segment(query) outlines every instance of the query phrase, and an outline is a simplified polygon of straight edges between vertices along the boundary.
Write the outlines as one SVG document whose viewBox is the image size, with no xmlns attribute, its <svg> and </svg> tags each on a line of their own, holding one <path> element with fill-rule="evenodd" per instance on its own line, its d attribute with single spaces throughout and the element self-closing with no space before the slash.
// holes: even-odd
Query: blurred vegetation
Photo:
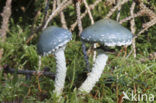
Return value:
<svg viewBox="0 0 156 103">
<path fill-rule="evenodd" d="M 65 52 L 68 71 L 67 72 L 66 82 L 63 94 L 60 103 L 113 103 L 117 101 L 121 96 L 123 91 L 127 92 L 135 89 L 143 93 L 152 94 L 156 96 L 156 59 L 150 58 L 150 54 L 156 52 L 156 26 L 153 26 L 147 31 L 141 35 L 136 39 L 137 56 L 135 59 L 132 55 L 128 58 L 123 57 L 124 53 L 123 51 L 119 57 L 117 55 L 122 47 L 116 47 L 114 54 L 109 54 L 109 59 L 106 66 L 104 71 L 100 80 L 96 85 L 90 94 L 84 96 L 78 95 L 77 89 L 86 77 L 86 73 L 84 73 L 85 67 L 85 62 L 83 58 L 83 54 L 81 48 L 81 44 L 80 39 L 78 35 L 78 27 L 73 32 L 73 40 L 69 42 L 66 48 Z M 3 65 L 8 65 L 12 68 L 21 69 L 25 69 L 38 70 L 38 62 L 39 58 L 36 49 L 36 45 L 40 32 L 27 44 L 26 42 L 32 33 L 32 28 L 36 28 L 42 23 L 44 16 L 45 8 L 45 4 L 44 0 L 13 0 L 12 5 L 12 13 L 11 18 L 9 24 L 9 31 L 7 34 L 6 42 L 2 43 L 0 41 L 0 48 L 4 48 L 4 52 L 2 60 Z M 53 80 L 49 78 L 45 77 L 40 77 L 38 80 L 37 77 L 31 77 L 31 80 L 26 80 L 25 76 L 21 75 L 11 74 L 3 74 L 1 71 L 0 78 L 0 102 L 8 101 L 9 102 L 18 100 L 24 103 L 54 103 L 59 99 L 55 97 L 52 91 L 54 89 Z M 108 12 L 113 5 L 107 7 L 105 4 L 106 0 L 104 0 L 96 6 L 92 12 L 95 21 L 103 18 Z M 74 4 L 65 9 L 64 12 L 65 16 L 68 27 L 76 21 L 76 14 Z M 50 67 L 52 72 L 55 72 L 56 63 L 53 55 L 46 57 L 42 57 L 42 68 L 46 67 Z M 129 14 L 129 9 L 133 1 L 132 0 L 122 6 L 120 19 L 126 18 Z M 143 23 L 147 22 L 148 18 L 145 17 L 135 18 L 136 24 L 136 31 L 140 30 Z M 144 0 L 145 4 L 156 13 L 156 0 Z M 49 25 L 54 25 L 61 26 L 60 16 L 56 16 Z M 83 28 L 91 25 L 88 15 L 82 20 Z M 2 12 L 6 0 L 0 0 L 0 12 Z M 122 25 L 129 29 L 130 27 L 129 21 Z M 52 6 L 52 2 L 50 2 L 48 11 L 51 12 Z M 111 18 L 116 19 L 117 12 L 115 12 Z M 84 12 L 85 8 L 83 4 L 81 7 L 81 12 Z M 88 3 L 91 4 L 97 0 L 88 0 Z M 127 52 L 129 53 L 132 47 L 128 47 Z M 38 90 L 38 85 L 42 86 L 41 87 L 42 91 Z M 92 63 L 92 57 L 89 57 L 90 63 Z M 124 100 L 124 103 L 130 103 L 132 102 Z M 40 11 L 40 15 L 36 17 L 38 11 Z M 140 103 L 148 103 L 145 101 L 143 102 L 137 102 Z M 87 44 L 88 49 L 91 45 Z M 0 22 L 2 19 L 0 17 Z M 137 6 L 136 9 L 137 12 Z"/>
</svg>

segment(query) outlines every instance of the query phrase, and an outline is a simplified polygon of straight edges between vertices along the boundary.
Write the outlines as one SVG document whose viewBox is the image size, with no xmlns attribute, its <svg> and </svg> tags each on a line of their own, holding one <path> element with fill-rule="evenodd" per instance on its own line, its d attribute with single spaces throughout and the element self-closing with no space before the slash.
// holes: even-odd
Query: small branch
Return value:
<svg viewBox="0 0 156 103">
<path fill-rule="evenodd" d="M 101 2 L 103 1 L 101 0 L 96 0 L 94 3 L 94 4 L 89 5 L 90 10 L 92 10 Z M 73 31 L 77 25 L 78 24 L 77 19 L 71 26 L 70 31 Z M 86 9 L 84 13 L 82 13 L 82 15 L 80 17 L 81 19 L 85 17 L 87 13 L 87 11 Z"/>
<path fill-rule="evenodd" d="M 145 22 L 142 26 L 143 30 L 142 28 L 133 38 L 134 41 L 139 35 L 140 35 L 150 28 L 151 27 L 156 24 L 156 15 L 153 11 L 146 7 L 147 6 L 142 3 L 144 2 L 139 1 L 140 5 L 139 3 L 140 9 L 141 10 L 137 13 L 137 16 L 144 16 L 145 15 L 149 17 L 150 19 L 150 21 L 146 23 Z M 125 19 L 129 20 L 135 17 L 136 15 L 134 16 L 135 15 L 128 17 L 128 19 L 127 18 L 122 20 L 122 21 L 119 22 L 122 23 L 126 21 L 127 20 Z M 131 50 L 128 56 L 127 57 L 127 58 L 131 55 L 132 51 L 133 50 Z"/>
<path fill-rule="evenodd" d="M 147 16 L 151 19 L 149 20 L 154 20 L 156 18 L 156 14 L 151 10 L 145 6 L 141 1 L 139 5 L 140 7 L 140 11 L 137 12 L 137 13 L 132 16 L 127 17 L 121 20 L 120 23 L 121 25 L 122 23 L 137 17 L 146 15 Z M 155 23 L 155 22 L 154 21 L 154 23 Z M 143 24 L 143 26 L 144 26 L 144 25 Z"/>
<path fill-rule="evenodd" d="M 150 19 L 151 20 L 155 19 L 156 18 L 156 14 L 151 10 L 147 7 L 145 7 L 147 6 L 142 3 L 144 2 L 140 2 L 140 6 L 139 4 L 140 8 L 140 10 L 144 10 L 144 14 L 148 16 Z"/>
<path fill-rule="evenodd" d="M 134 16 L 129 16 L 121 20 L 120 21 L 119 23 L 121 24 L 128 21 L 132 19 L 143 15 L 142 11 L 143 13 L 143 10 L 139 11 L 138 13 L 134 14 L 132 15 Z"/>
<path fill-rule="evenodd" d="M 52 12 L 48 19 L 43 22 L 40 26 L 35 29 L 37 30 L 35 30 L 31 33 L 32 35 L 27 39 L 26 43 L 28 44 L 36 35 L 34 34 L 37 34 L 40 30 L 45 29 L 48 25 L 48 24 L 54 17 L 58 15 L 58 13 L 65 9 L 66 7 L 72 3 L 72 0 L 68 0 L 70 1 L 66 0 L 62 3 L 61 3 L 59 7 L 55 9 L 55 6 L 54 8 L 55 5 L 53 5 L 53 10 L 55 11 L 52 11 Z M 54 3 L 55 3 L 56 0 L 54 0 Z M 69 2 L 66 2 L 67 1 Z M 64 5 L 64 3 L 65 3 L 65 4 Z"/>
<path fill-rule="evenodd" d="M 2 19 L 2 23 L 0 31 L 0 37 L 2 41 L 3 42 L 4 42 L 6 38 L 6 34 L 8 30 L 8 27 L 9 19 L 11 15 L 11 6 L 12 0 L 7 0 L 6 3 L 5 8 L 4 6 L 3 13 L 1 14 L 3 21 Z M 1 62 L 3 53 L 3 49 L 0 49 L 0 71 L 2 69 Z"/>
<path fill-rule="evenodd" d="M 118 11 L 116 19 L 118 22 L 120 19 L 120 11 L 122 6 L 121 5 L 118 9 Z M 118 3 L 121 3 L 121 0 L 117 0 Z"/>
<path fill-rule="evenodd" d="M 136 31 L 135 26 L 134 15 L 134 11 L 136 3 L 134 2 L 133 2 L 130 9 L 130 13 L 133 18 L 132 19 L 130 22 L 131 26 L 131 31 L 133 35 L 134 35 Z M 133 55 L 135 59 L 136 57 L 136 51 L 135 38 L 133 38 L 132 43 L 132 47 L 134 55 Z"/>
<path fill-rule="evenodd" d="M 41 11 L 41 8 L 38 10 L 36 16 L 34 17 L 34 21 L 32 27 L 32 29 L 30 35 L 27 40 L 26 43 L 27 44 L 36 36 L 38 35 L 35 35 L 39 32 L 45 23 L 45 22 L 47 19 L 49 12 L 48 14 L 49 4 L 50 0 L 46 0 L 45 3 L 45 11 L 44 9 L 45 13 L 44 11 L 44 17 L 41 21 L 41 25 L 38 26 L 40 27 L 34 28 L 34 27 L 37 20 L 40 15 Z"/>
<path fill-rule="evenodd" d="M 111 15 L 119 8 L 124 4 L 130 0 L 123 0 L 122 2 L 118 2 L 118 4 L 113 8 L 112 8 L 106 16 L 106 18 L 110 18 Z"/>
<path fill-rule="evenodd" d="M 144 11 L 142 13 L 142 14 L 147 15 L 150 19 L 150 21 L 144 24 L 143 23 L 143 27 L 142 25 L 143 29 L 139 31 L 135 37 L 133 38 L 136 38 L 141 34 L 147 30 L 151 27 L 156 24 L 156 13 L 153 12 L 153 11 L 146 7 L 146 5 L 144 5 L 141 1 L 140 3 L 140 10 Z"/>
<path fill-rule="evenodd" d="M 45 76 L 49 77 L 53 79 L 55 78 L 55 74 L 51 72 L 44 71 L 40 71 L 28 70 L 19 70 L 7 67 L 6 66 L 3 70 L 4 73 L 13 73 L 26 75 L 39 76 Z"/>
<path fill-rule="evenodd" d="M 76 6 L 77 18 L 78 25 L 79 33 L 79 37 L 82 31 L 83 31 L 81 18 L 80 15 L 81 15 L 80 6 L 80 1 L 78 1 L 77 3 L 76 1 Z"/>
<path fill-rule="evenodd" d="M 57 0 L 53 0 L 53 7 L 52 11 L 53 13 L 56 9 Z"/>
<path fill-rule="evenodd" d="M 70 1 L 66 0 L 64 1 L 57 7 L 55 11 L 53 11 L 47 20 L 44 26 L 43 25 L 43 30 L 47 27 L 50 21 L 56 16 L 57 16 L 58 12 L 59 13 L 68 6 L 72 3 L 72 0 L 68 0 Z"/>
<path fill-rule="evenodd" d="M 65 16 L 63 12 L 60 13 L 60 14 L 62 26 L 63 28 L 68 29 L 66 21 Z"/>
<path fill-rule="evenodd" d="M 84 3 L 88 13 L 90 20 L 91 20 L 91 24 L 94 24 L 94 20 L 90 9 L 87 2 L 85 1 L 87 0 L 83 0 Z"/>
<path fill-rule="evenodd" d="M 27 39 L 26 44 L 27 44 L 36 36 L 38 36 L 35 34 L 38 33 L 38 31 L 36 31 L 36 33 L 34 31 L 30 34 L 33 34 Z M 39 30 L 39 29 L 38 28 L 38 30 Z"/>
<path fill-rule="evenodd" d="M 44 16 L 45 14 L 44 18 L 44 21 L 47 19 L 49 6 L 50 0 L 46 0 L 45 5 L 45 11 Z"/>
<path fill-rule="evenodd" d="M 105 4 L 108 6 L 112 6 L 112 5 L 116 4 L 116 0 L 105 0 Z"/>
<path fill-rule="evenodd" d="M 70 31 L 74 31 L 74 30 L 78 23 L 77 20 L 71 25 Z M 81 19 L 85 17 L 87 13 L 87 9 L 80 17 Z"/>
<path fill-rule="evenodd" d="M 3 12 L 1 15 L 3 19 L 0 31 L 0 36 L 3 42 L 5 41 L 7 30 L 8 32 L 8 25 L 9 19 L 11 15 L 11 4 L 12 0 L 7 0 L 6 2 L 6 6 L 4 7 Z"/>
<path fill-rule="evenodd" d="M 126 57 L 126 59 L 132 54 L 133 50 L 132 49 Z"/>
<path fill-rule="evenodd" d="M 68 29 L 67 26 L 64 13 L 63 12 L 62 10 L 60 13 L 60 17 L 62 25 L 63 28 Z M 57 0 L 57 4 L 59 7 L 60 3 L 60 0 Z"/>
<path fill-rule="evenodd" d="M 145 27 L 137 33 L 137 35 L 133 38 L 136 38 L 147 30 L 151 27 L 156 24 L 156 19 L 153 19 L 153 20 L 147 23 L 144 23 L 149 25 Z"/>
<path fill-rule="evenodd" d="M 85 1 L 87 0 L 83 0 L 84 3 L 88 13 L 89 17 L 91 21 L 92 26 L 94 24 L 94 20 L 90 9 L 87 2 Z M 97 54 L 95 50 L 93 53 L 93 62 L 95 62 L 96 56 L 96 55 Z M 94 50 L 96 47 L 97 47 L 95 42 L 93 45 Z"/>
<path fill-rule="evenodd" d="M 143 24 L 142 27 L 145 28 L 150 27 L 156 24 L 156 18 L 148 22 Z"/>
<path fill-rule="evenodd" d="M 79 37 L 81 33 L 82 33 L 83 29 L 82 25 L 81 16 L 80 17 L 81 13 L 80 6 L 80 1 L 78 1 L 76 2 L 76 6 L 77 20 L 79 32 Z M 84 56 L 84 57 L 86 64 L 87 68 L 86 68 L 89 73 L 90 71 L 88 58 L 86 51 L 86 47 L 84 42 L 82 41 L 81 40 L 82 44 L 82 48 Z"/>
</svg>

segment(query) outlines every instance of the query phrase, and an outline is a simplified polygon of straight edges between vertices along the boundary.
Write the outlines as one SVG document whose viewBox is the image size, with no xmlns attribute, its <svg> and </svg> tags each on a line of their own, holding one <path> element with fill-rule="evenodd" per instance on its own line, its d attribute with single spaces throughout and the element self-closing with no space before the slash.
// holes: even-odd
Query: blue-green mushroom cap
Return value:
<svg viewBox="0 0 156 103">
<path fill-rule="evenodd" d="M 43 55 L 47 55 L 51 53 L 53 53 L 57 50 L 62 48 L 61 47 L 65 46 L 67 42 L 68 42 L 72 39 L 72 35 L 71 32 L 68 31 L 68 30 L 58 27 L 53 26 L 49 27 L 42 32 L 40 36 L 39 40 L 37 44 L 37 50 L 39 54 Z"/>
<path fill-rule="evenodd" d="M 96 22 L 96 23 L 90 26 L 85 29 L 84 30 L 81 34 L 82 41 L 83 40 L 89 42 L 95 43 L 99 43 L 107 46 L 115 46 L 130 45 L 132 42 L 132 33 L 127 29 L 121 25 L 117 22 L 113 20 L 109 19 L 103 19 Z"/>
</svg>

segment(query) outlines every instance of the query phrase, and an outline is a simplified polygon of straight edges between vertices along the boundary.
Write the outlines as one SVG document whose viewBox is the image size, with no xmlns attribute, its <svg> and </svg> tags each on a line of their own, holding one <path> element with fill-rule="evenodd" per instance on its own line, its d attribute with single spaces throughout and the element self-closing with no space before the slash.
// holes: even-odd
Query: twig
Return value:
<svg viewBox="0 0 156 103">
<path fill-rule="evenodd" d="M 48 25 L 51 20 L 59 13 L 68 6 L 72 3 L 72 0 L 68 0 L 70 1 L 66 0 L 64 1 L 57 7 L 55 11 L 54 10 L 46 21 L 45 26 L 44 24 L 43 29 L 45 29 Z"/>
<path fill-rule="evenodd" d="M 63 12 L 62 10 L 60 13 L 60 17 L 62 25 L 63 28 L 68 29 L 67 26 L 64 13 Z M 60 3 L 60 0 L 57 0 L 57 4 L 59 7 Z"/>
<path fill-rule="evenodd" d="M 140 2 L 139 6 L 140 4 L 140 10 L 137 14 L 137 16 L 141 16 L 146 15 L 150 18 L 150 21 L 146 23 L 145 22 L 142 26 L 143 29 L 142 29 L 132 38 L 135 39 L 140 35 L 150 28 L 151 27 L 156 24 L 156 15 L 153 11 L 148 8 L 141 2 Z M 127 57 L 127 58 L 131 55 L 132 51 L 133 50 L 131 50 Z M 119 22 L 121 23 L 127 20 L 125 19 Z M 127 18 L 131 18 L 129 20 L 133 18 L 135 16 L 132 16 Z"/>
<path fill-rule="evenodd" d="M 151 20 L 155 19 L 156 18 L 156 14 L 151 10 L 147 7 L 145 7 L 147 6 L 142 3 L 144 2 L 140 2 L 140 3 L 139 7 L 140 5 L 140 10 L 144 10 L 144 14 L 146 14 L 150 19 Z"/>
<path fill-rule="evenodd" d="M 118 22 L 120 18 L 120 15 L 121 5 L 118 9 L 118 11 L 116 19 Z M 117 3 L 121 3 L 121 0 L 117 0 Z"/>
<path fill-rule="evenodd" d="M 76 1 L 76 6 L 77 18 L 78 25 L 79 33 L 79 37 L 82 31 L 83 31 L 81 18 L 80 15 L 81 15 L 80 6 L 80 1 L 78 1 L 77 3 Z"/>
<path fill-rule="evenodd" d="M 66 21 L 65 16 L 63 12 L 60 13 L 60 14 L 62 26 L 63 28 L 68 29 Z"/>
<path fill-rule="evenodd" d="M 53 13 L 56 9 L 57 0 L 53 0 L 53 7 L 52 11 Z"/>
<path fill-rule="evenodd" d="M 48 25 L 48 24 L 54 17 L 58 15 L 58 13 L 65 9 L 66 7 L 72 3 L 72 0 L 68 0 L 70 1 L 66 0 L 62 3 L 61 3 L 59 7 L 55 9 L 54 4 L 53 6 L 53 10 L 54 10 L 46 21 L 45 19 L 45 23 L 44 21 L 40 26 L 35 29 L 37 30 L 35 30 L 31 33 L 32 35 L 27 39 L 26 43 L 28 44 L 36 35 L 34 34 L 36 34 L 43 29 L 45 29 Z M 55 4 L 55 1 L 54 2 Z M 69 2 L 66 2 L 67 1 Z M 64 4 L 65 3 L 67 4 Z"/>
<path fill-rule="evenodd" d="M 112 6 L 112 5 L 116 4 L 116 0 L 105 0 L 105 4 L 108 6 Z"/>
<path fill-rule="evenodd" d="M 132 54 L 133 50 L 132 49 L 126 57 L 126 59 Z"/>
<path fill-rule="evenodd" d="M 8 25 L 9 19 L 11 15 L 11 6 L 12 0 L 7 0 L 6 3 L 5 8 L 4 6 L 3 13 L 1 14 L 3 21 L 2 19 L 2 23 L 0 31 L 0 37 L 2 42 L 4 42 L 6 38 L 6 34 L 8 30 Z M 0 71 L 2 69 L 1 62 L 3 53 L 3 49 L 0 49 Z"/>
<path fill-rule="evenodd" d="M 120 11 L 122 6 L 119 6 L 117 9 L 117 14 L 116 21 L 119 22 L 120 20 Z M 120 56 L 121 52 L 123 52 L 124 47 L 123 46 L 117 56 Z M 121 0 L 116 0 L 116 3 L 121 5 L 120 2 L 121 4 Z M 126 53 L 128 51 L 125 51 L 125 55 Z M 117 99 L 117 101 L 118 101 L 118 100 Z"/>
<path fill-rule="evenodd" d="M 136 38 L 147 30 L 151 27 L 156 24 L 156 19 L 151 20 L 153 21 L 148 22 L 148 26 L 144 27 L 143 29 L 138 32 L 136 36 L 133 37 Z M 147 24 L 147 23 L 146 22 L 146 24 Z"/>
<path fill-rule="evenodd" d="M 152 68 L 152 67 L 156 66 L 154 63 L 153 65 L 151 65 L 148 67 L 147 67 L 138 74 L 133 77 L 133 79 L 128 83 L 132 83 L 135 79 L 138 79 L 138 77 L 145 73 L 147 71 L 151 69 L 151 68 L 153 69 L 155 68 Z"/>
<path fill-rule="evenodd" d="M 81 15 L 80 5 L 80 1 L 78 1 L 76 2 L 76 6 L 77 20 L 79 32 L 79 37 L 80 35 L 83 30 L 81 18 L 80 14 Z M 86 64 L 87 68 L 86 68 L 89 73 L 90 71 L 88 57 L 86 52 L 86 48 L 85 44 L 81 39 L 82 44 L 82 48 L 84 56 L 84 57 Z"/>
<path fill-rule="evenodd" d="M 49 6 L 50 0 L 46 0 L 45 7 L 45 13 L 44 20 L 46 20 L 47 19 Z"/>
<path fill-rule="evenodd" d="M 106 16 L 106 18 L 109 18 L 116 10 L 117 9 L 130 0 L 124 0 L 120 3 L 119 1 L 118 4 L 113 8 L 112 8 Z"/>
<path fill-rule="evenodd" d="M 94 20 L 90 9 L 87 2 L 85 1 L 87 0 L 83 0 L 84 3 L 88 13 L 89 17 L 91 21 L 92 26 L 94 24 Z M 96 54 L 97 54 L 95 50 L 93 53 L 93 62 L 94 62 L 96 58 Z M 96 47 L 97 47 L 95 42 L 93 45 L 94 50 Z"/>
<path fill-rule="evenodd" d="M 144 5 L 144 9 L 141 5 L 140 11 L 138 11 L 135 15 L 134 13 L 132 17 L 132 15 L 125 18 L 121 20 L 120 21 L 119 23 L 121 24 L 125 22 L 127 22 L 127 21 L 140 16 L 146 15 L 150 18 L 151 18 L 152 21 L 156 16 L 156 14 L 145 6 Z M 143 4 L 142 3 L 142 5 L 143 5 Z M 151 14 L 151 15 L 150 16 L 150 14 Z"/>
<path fill-rule="evenodd" d="M 140 3 L 140 10 L 144 11 L 142 13 L 142 14 L 147 15 L 150 19 L 150 21 L 144 24 L 143 23 L 143 27 L 142 25 L 143 29 L 139 31 L 135 37 L 133 38 L 136 38 L 141 34 L 147 30 L 151 27 L 156 24 L 156 13 L 153 12 L 153 11 L 146 7 L 146 5 L 144 5 L 141 1 Z"/>
<path fill-rule="evenodd" d="M 103 0 L 96 0 L 94 3 L 94 4 L 89 5 L 90 10 L 92 10 Z M 73 31 L 77 25 L 78 24 L 77 20 L 71 25 L 70 30 L 71 31 Z M 87 13 L 87 11 L 86 9 L 84 13 L 82 13 L 82 14 L 80 18 L 81 18 L 81 19 L 85 17 Z"/>
<path fill-rule="evenodd" d="M 130 9 L 130 13 L 133 18 L 132 19 L 130 22 L 131 26 L 131 31 L 133 35 L 134 35 L 136 31 L 135 26 L 134 15 L 134 11 L 136 3 L 134 2 L 133 2 Z M 133 38 L 132 43 L 133 55 L 135 59 L 136 57 L 136 51 L 135 38 Z"/>
<path fill-rule="evenodd" d="M 28 44 L 36 35 L 37 37 L 36 32 L 37 34 L 40 29 L 36 28 L 38 29 L 35 28 L 35 23 L 36 23 L 39 16 L 40 16 L 41 10 L 40 8 L 37 12 L 35 18 L 34 16 L 34 21 L 32 25 L 32 29 L 30 35 L 26 41 L 26 44 Z"/>
<path fill-rule="evenodd" d="M 84 3 L 88 13 L 90 20 L 91 20 L 91 24 L 94 24 L 94 20 L 90 9 L 87 2 L 85 1 L 87 0 L 83 0 Z"/>
<path fill-rule="evenodd" d="M 132 19 L 143 15 L 143 10 L 140 11 L 135 14 L 132 15 L 134 16 L 129 16 L 121 20 L 120 21 L 119 23 L 121 24 L 128 21 Z"/>
<path fill-rule="evenodd" d="M 130 0 L 124 0 L 122 1 L 118 0 L 117 5 L 112 8 L 107 14 L 105 17 L 106 18 L 110 18 L 110 17 L 117 9 L 120 10 L 122 5 L 129 1 Z M 117 15 L 117 22 L 119 20 L 120 14 L 119 12 Z M 120 54 L 121 53 L 117 54 L 120 55 Z M 126 55 L 126 52 L 125 53 Z"/>
<path fill-rule="evenodd" d="M 39 15 L 40 15 L 41 11 L 41 9 L 39 9 L 34 19 L 34 22 L 32 28 L 31 33 L 26 42 L 27 45 L 35 36 L 38 36 L 36 34 L 39 32 L 45 23 L 45 22 L 47 19 L 49 12 L 48 14 L 49 4 L 50 0 L 46 0 L 45 4 L 45 8 L 44 17 L 41 22 L 42 23 L 39 27 L 35 28 L 34 27 L 35 24 L 37 20 Z"/>
<path fill-rule="evenodd" d="M 26 75 L 39 76 L 45 76 L 49 77 L 53 79 L 55 78 L 55 74 L 51 72 L 44 71 L 40 71 L 28 70 L 19 70 L 7 67 L 6 66 L 3 70 L 4 73 L 13 73 Z"/>
</svg>

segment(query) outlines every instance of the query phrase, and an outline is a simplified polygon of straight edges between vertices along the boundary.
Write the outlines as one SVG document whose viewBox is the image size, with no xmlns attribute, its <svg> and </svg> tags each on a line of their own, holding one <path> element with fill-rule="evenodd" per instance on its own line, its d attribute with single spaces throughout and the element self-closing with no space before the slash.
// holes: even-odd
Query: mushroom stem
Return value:
<svg viewBox="0 0 156 103">
<path fill-rule="evenodd" d="M 41 57 L 42 56 L 39 56 L 38 67 L 39 68 L 38 71 L 42 70 L 41 69 L 42 62 Z"/>
<path fill-rule="evenodd" d="M 85 42 L 81 40 L 82 44 L 82 50 L 84 55 L 84 59 L 86 63 L 86 70 L 89 72 L 91 72 L 89 62 L 86 50 Z"/>
<path fill-rule="evenodd" d="M 55 92 L 57 96 L 61 95 L 61 94 L 63 90 L 65 81 L 66 73 L 67 67 L 66 69 L 66 64 L 64 52 L 65 46 L 63 49 L 59 49 L 55 52 L 56 64 L 56 71 L 55 84 L 54 83 L 55 88 L 54 92 Z"/>
<path fill-rule="evenodd" d="M 106 64 L 106 62 L 108 58 L 108 56 L 107 55 L 103 53 L 99 53 L 96 59 L 91 72 L 89 73 L 87 78 L 80 87 L 79 90 L 83 92 L 89 93 L 92 89 L 101 76 L 102 73 Z"/>
</svg>

